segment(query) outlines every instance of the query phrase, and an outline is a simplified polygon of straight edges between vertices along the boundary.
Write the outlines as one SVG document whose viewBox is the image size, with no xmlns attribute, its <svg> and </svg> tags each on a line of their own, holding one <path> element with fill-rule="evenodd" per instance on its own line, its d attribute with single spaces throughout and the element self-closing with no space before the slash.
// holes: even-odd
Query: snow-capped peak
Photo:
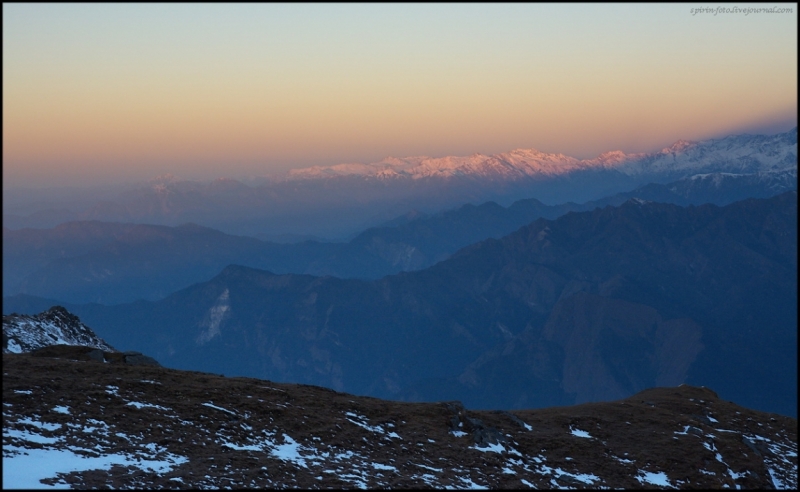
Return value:
<svg viewBox="0 0 800 492">
<path fill-rule="evenodd" d="M 13 315 L 3 316 L 3 353 L 17 353 L 28 352 L 52 345 L 76 345 L 92 347 L 111 352 L 117 351 L 99 337 L 88 327 L 80 322 L 79 318 L 60 306 L 55 306 L 37 315 Z"/>
<path fill-rule="evenodd" d="M 421 156 L 402 158 L 388 157 L 380 161 L 367 164 L 354 163 L 312 167 L 290 171 L 288 179 L 312 179 L 339 176 L 368 176 L 384 179 L 406 178 L 410 179 L 472 177 L 493 180 L 514 180 L 527 177 L 564 175 L 575 171 L 595 169 L 613 169 L 631 176 L 656 175 L 667 174 L 672 178 L 685 177 L 702 172 L 720 172 L 749 173 L 782 170 L 796 165 L 797 155 L 796 128 L 786 133 L 772 136 L 758 135 L 740 135 L 695 142 L 681 139 L 657 152 L 628 154 L 620 150 L 604 152 L 594 158 L 581 160 L 559 153 L 547 153 L 534 149 L 519 148 L 507 152 L 491 155 L 476 153 L 466 156 L 427 157 Z"/>
<path fill-rule="evenodd" d="M 693 142 L 681 139 L 672 144 L 672 145 L 661 150 L 661 154 L 666 154 L 673 153 L 682 152 L 691 147 L 697 144 Z"/>
<path fill-rule="evenodd" d="M 167 174 L 162 174 L 154 177 L 148 180 L 148 183 L 152 185 L 165 184 L 171 183 L 181 180 L 178 177 L 170 173 L 165 173 Z"/>
</svg>

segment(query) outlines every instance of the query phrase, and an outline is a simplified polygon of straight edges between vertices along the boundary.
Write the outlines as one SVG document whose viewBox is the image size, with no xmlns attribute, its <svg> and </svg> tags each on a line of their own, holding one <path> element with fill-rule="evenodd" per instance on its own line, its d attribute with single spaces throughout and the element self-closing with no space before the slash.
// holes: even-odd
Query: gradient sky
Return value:
<svg viewBox="0 0 800 492">
<path fill-rule="evenodd" d="M 168 172 L 190 180 L 265 175 L 311 165 L 377 161 L 387 156 L 492 154 L 522 147 L 586 158 L 614 149 L 632 152 L 657 150 L 679 139 L 697 140 L 733 133 L 776 133 L 797 125 L 797 5 L 776 3 L 792 13 L 690 13 L 691 9 L 720 4 L 608 5 L 509 5 L 197 4 L 3 4 L 3 177 L 3 187 L 93 184 L 148 178 Z M 728 7 L 762 7 L 754 4 L 721 4 Z"/>
</svg>

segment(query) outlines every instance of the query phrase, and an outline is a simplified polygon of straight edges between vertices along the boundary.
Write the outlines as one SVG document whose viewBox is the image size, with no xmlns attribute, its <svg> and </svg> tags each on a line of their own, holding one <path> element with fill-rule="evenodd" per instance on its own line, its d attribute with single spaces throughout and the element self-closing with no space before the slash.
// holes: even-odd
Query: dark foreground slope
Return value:
<svg viewBox="0 0 800 492">
<path fill-rule="evenodd" d="M 350 395 L 316 387 L 142 366 L 84 360 L 86 348 L 62 346 L 27 354 L 11 354 L 3 356 L 3 488 L 40 487 L 44 484 L 68 484 L 73 488 L 244 488 L 287 487 L 316 488 L 478 488 L 608 488 L 797 488 L 797 419 L 750 410 L 721 399 L 710 389 L 687 386 L 650 389 L 616 402 L 512 412 L 465 410 L 458 402 L 402 403 Z"/>
</svg>

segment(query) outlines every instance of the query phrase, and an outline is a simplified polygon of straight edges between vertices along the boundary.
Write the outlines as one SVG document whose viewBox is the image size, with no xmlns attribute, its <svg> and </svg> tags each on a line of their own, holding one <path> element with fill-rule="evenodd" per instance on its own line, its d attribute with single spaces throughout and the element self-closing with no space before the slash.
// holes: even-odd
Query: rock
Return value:
<svg viewBox="0 0 800 492">
<path fill-rule="evenodd" d="M 87 356 L 92 360 L 94 360 L 100 362 L 105 362 L 105 355 L 103 351 L 98 349 L 93 349 L 87 353 Z"/>
<path fill-rule="evenodd" d="M 758 455 L 761 456 L 760 452 L 756 447 L 752 440 L 745 436 L 742 436 L 742 442 Z"/>
<path fill-rule="evenodd" d="M 526 429 L 528 428 L 528 425 L 518 417 L 506 411 L 501 411 L 500 413 L 508 417 L 518 425 L 523 428 Z"/>
<path fill-rule="evenodd" d="M 124 352 L 124 360 L 126 364 L 135 365 L 149 365 L 160 366 L 160 364 L 154 359 L 148 356 L 143 355 L 138 352 Z"/>
<path fill-rule="evenodd" d="M 688 433 L 699 436 L 703 436 L 703 434 L 702 430 L 696 427 L 692 426 L 690 426 L 687 431 Z"/>
<path fill-rule="evenodd" d="M 505 442 L 505 436 L 499 431 L 493 427 L 485 425 L 481 419 L 466 417 L 467 428 L 469 429 L 472 434 L 473 440 L 478 447 L 485 447 L 498 444 Z"/>
<path fill-rule="evenodd" d="M 703 415 L 692 415 L 692 417 L 696 419 L 698 421 L 703 423 L 707 425 L 712 425 L 713 423 L 707 416 Z"/>
<path fill-rule="evenodd" d="M 473 440 L 478 447 L 486 447 L 490 445 L 502 444 L 506 440 L 503 434 L 495 428 L 486 426 L 482 426 L 476 428 L 473 432 Z"/>
<path fill-rule="evenodd" d="M 458 401 L 448 402 L 444 403 L 446 409 L 453 414 L 448 422 L 448 426 L 450 427 L 451 431 L 460 431 L 462 426 L 462 417 L 465 411 L 465 409 L 462 403 Z"/>
<path fill-rule="evenodd" d="M 768 455 L 768 456 L 772 454 L 767 446 L 766 446 L 761 442 L 755 442 L 747 437 L 743 435 L 742 438 L 742 442 L 746 445 L 752 450 L 759 456 Z"/>
</svg>

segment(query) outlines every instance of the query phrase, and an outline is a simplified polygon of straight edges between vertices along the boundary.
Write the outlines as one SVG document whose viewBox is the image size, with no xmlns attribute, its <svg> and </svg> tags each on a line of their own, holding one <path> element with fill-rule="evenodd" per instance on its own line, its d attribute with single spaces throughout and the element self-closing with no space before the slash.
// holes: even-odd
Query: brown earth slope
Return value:
<svg viewBox="0 0 800 492">
<path fill-rule="evenodd" d="M 66 483 L 75 488 L 216 488 L 220 487 L 383 488 L 550 488 L 555 487 L 610 488 L 797 488 L 797 419 L 750 410 L 718 398 L 712 390 L 688 386 L 649 389 L 621 401 L 509 412 L 465 410 L 458 402 L 404 403 L 354 396 L 316 387 L 167 369 L 151 365 L 133 366 L 110 354 L 105 363 L 90 359 L 86 347 L 57 346 L 26 354 L 6 354 L 3 358 L 3 446 L 5 475 L 25 459 L 55 449 L 90 458 L 117 457 L 116 464 L 70 472 L 68 467 L 43 479 L 46 484 Z"/>
</svg>

